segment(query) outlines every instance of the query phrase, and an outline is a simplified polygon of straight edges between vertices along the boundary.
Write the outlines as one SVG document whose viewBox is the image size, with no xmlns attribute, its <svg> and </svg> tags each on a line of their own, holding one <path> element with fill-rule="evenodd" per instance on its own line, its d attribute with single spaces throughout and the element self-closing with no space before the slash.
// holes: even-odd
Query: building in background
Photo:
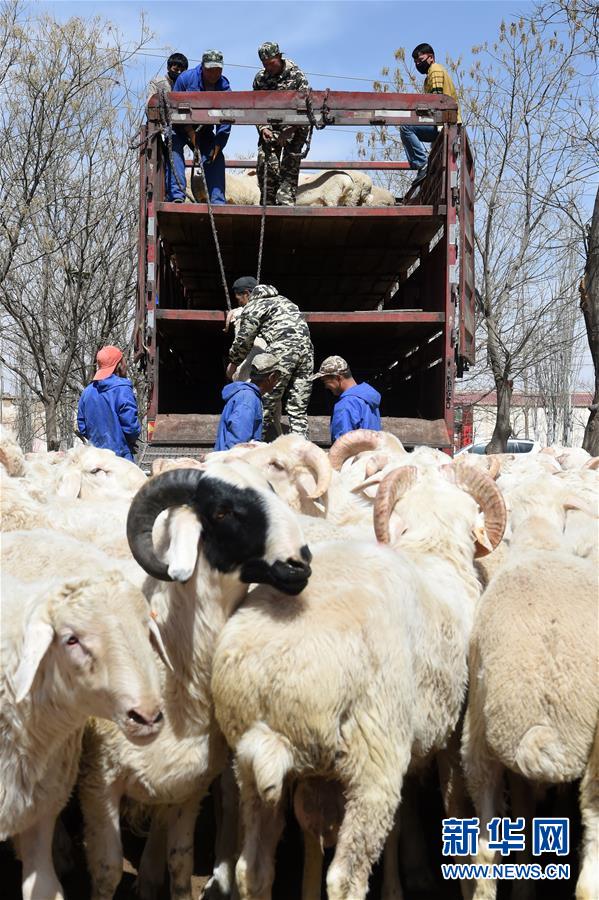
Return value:
<svg viewBox="0 0 599 900">
<path fill-rule="evenodd" d="M 512 437 L 536 440 L 543 446 L 554 444 L 573 446 L 582 446 L 585 428 L 589 413 L 588 407 L 592 402 L 592 392 L 575 392 L 565 401 L 552 396 L 546 397 L 538 393 L 527 394 L 514 390 L 511 406 Z M 492 435 L 496 416 L 496 392 L 475 391 L 456 394 L 455 402 L 456 412 L 455 424 L 456 450 L 473 443 L 489 441 Z"/>
</svg>

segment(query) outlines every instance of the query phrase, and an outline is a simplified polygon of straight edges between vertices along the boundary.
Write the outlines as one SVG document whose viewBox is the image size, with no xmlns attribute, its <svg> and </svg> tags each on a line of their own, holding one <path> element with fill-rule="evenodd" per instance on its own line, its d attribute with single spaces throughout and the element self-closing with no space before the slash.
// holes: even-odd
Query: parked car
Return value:
<svg viewBox="0 0 599 900">
<path fill-rule="evenodd" d="M 541 446 L 538 442 L 528 439 L 508 439 L 506 453 L 522 453 L 539 452 Z M 471 453 L 484 454 L 489 441 L 484 441 L 468 445 L 460 449 L 455 455 L 456 457 L 466 453 Z"/>
</svg>

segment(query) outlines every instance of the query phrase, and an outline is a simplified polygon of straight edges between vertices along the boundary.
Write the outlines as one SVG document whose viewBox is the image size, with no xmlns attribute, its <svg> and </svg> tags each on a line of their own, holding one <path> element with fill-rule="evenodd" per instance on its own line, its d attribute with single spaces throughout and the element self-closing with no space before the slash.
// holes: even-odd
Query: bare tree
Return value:
<svg viewBox="0 0 599 900">
<path fill-rule="evenodd" d="M 124 51 L 118 33 L 106 21 L 72 19 L 63 24 L 46 17 L 22 20 L 14 3 L 3 6 L 0 19 L 1 71 L 5 71 L 5 57 L 12 62 L 0 88 L 0 192 L 4 200 L 0 209 L 0 322 L 3 337 L 1 363 L 12 370 L 44 407 L 48 449 L 54 449 L 70 434 L 74 400 L 90 375 L 97 347 L 108 342 L 127 344 L 135 290 L 137 200 L 136 157 L 127 149 L 138 107 L 127 86 L 124 65 L 136 47 Z"/>
<path fill-rule="evenodd" d="M 594 392 L 589 418 L 585 430 L 583 446 L 592 456 L 599 456 L 599 189 L 595 198 L 593 214 L 589 231 L 587 259 L 584 277 L 581 286 L 581 307 L 585 322 L 589 346 L 593 362 L 595 375 Z"/>
<path fill-rule="evenodd" d="M 502 25 L 496 42 L 473 47 L 473 64 L 466 69 L 461 60 L 448 63 L 459 85 L 462 110 L 476 158 L 476 221 L 475 238 L 479 321 L 485 333 L 486 358 L 497 394 L 497 417 L 488 452 L 503 451 L 511 432 L 511 398 L 514 384 L 538 363 L 561 351 L 575 336 L 564 332 L 554 312 L 563 294 L 561 275 L 574 249 L 582 260 L 585 223 L 584 188 L 596 168 L 594 154 L 597 130 L 592 121 L 594 111 L 590 75 L 580 66 L 588 51 L 588 36 L 581 28 L 566 25 L 558 35 L 547 21 L 521 21 Z M 370 138 L 370 151 L 393 159 L 401 156 L 399 136 L 393 130 L 381 129 Z M 397 91 L 416 81 L 406 66 L 404 49 L 395 53 L 400 65 L 393 76 Z"/>
</svg>

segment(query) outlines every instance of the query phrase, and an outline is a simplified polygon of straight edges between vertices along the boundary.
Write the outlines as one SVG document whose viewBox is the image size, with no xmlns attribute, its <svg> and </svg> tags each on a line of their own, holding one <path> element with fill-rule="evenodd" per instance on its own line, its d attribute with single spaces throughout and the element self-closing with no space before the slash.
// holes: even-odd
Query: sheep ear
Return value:
<svg viewBox="0 0 599 900">
<path fill-rule="evenodd" d="M 316 489 L 316 480 L 312 474 L 307 472 L 305 472 L 300 474 L 297 480 L 297 484 L 301 491 L 309 497 L 313 494 Z"/>
<path fill-rule="evenodd" d="M 196 567 L 201 533 L 201 525 L 196 515 L 189 507 L 184 506 L 173 509 L 170 514 L 168 528 L 170 540 L 167 554 L 168 568 L 168 574 L 174 581 L 185 582 L 190 579 Z"/>
<path fill-rule="evenodd" d="M 174 669 L 163 642 L 159 627 L 151 613 L 150 618 L 150 630 L 151 640 L 164 663 L 172 672 Z"/>
<path fill-rule="evenodd" d="M 486 552 L 492 552 L 494 548 L 486 532 L 484 525 L 479 523 L 473 528 L 473 533 L 477 547 L 477 555 L 481 554 L 479 548 L 482 548 L 486 554 Z"/>
<path fill-rule="evenodd" d="M 58 496 L 70 499 L 78 499 L 81 489 L 82 471 L 77 468 L 70 468 L 62 477 L 57 492 Z"/>
<path fill-rule="evenodd" d="M 49 622 L 38 619 L 27 624 L 21 658 L 14 678 L 15 702 L 20 703 L 29 692 L 39 667 L 54 638 L 54 630 Z"/>
</svg>

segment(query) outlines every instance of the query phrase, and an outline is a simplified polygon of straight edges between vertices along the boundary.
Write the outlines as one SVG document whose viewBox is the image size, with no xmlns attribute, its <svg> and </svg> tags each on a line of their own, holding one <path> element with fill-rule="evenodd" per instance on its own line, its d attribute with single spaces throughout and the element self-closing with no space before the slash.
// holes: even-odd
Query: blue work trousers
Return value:
<svg viewBox="0 0 599 900">
<path fill-rule="evenodd" d="M 225 159 L 221 151 L 213 162 L 207 161 L 215 145 L 215 135 L 208 130 L 206 133 L 200 132 L 198 144 L 204 166 L 204 170 L 211 203 L 215 205 L 222 205 L 226 203 L 225 192 Z M 173 173 L 167 154 L 166 165 L 166 201 L 173 201 L 185 198 L 185 169 L 184 148 L 188 143 L 188 139 L 185 133 L 174 129 L 172 137 L 172 151 L 174 167 Z"/>
<path fill-rule="evenodd" d="M 424 143 L 432 144 L 436 139 L 438 134 L 436 126 L 426 125 L 407 125 L 400 127 L 400 134 L 406 155 L 411 168 L 420 170 L 426 166 L 428 158 L 428 152 Z"/>
</svg>

